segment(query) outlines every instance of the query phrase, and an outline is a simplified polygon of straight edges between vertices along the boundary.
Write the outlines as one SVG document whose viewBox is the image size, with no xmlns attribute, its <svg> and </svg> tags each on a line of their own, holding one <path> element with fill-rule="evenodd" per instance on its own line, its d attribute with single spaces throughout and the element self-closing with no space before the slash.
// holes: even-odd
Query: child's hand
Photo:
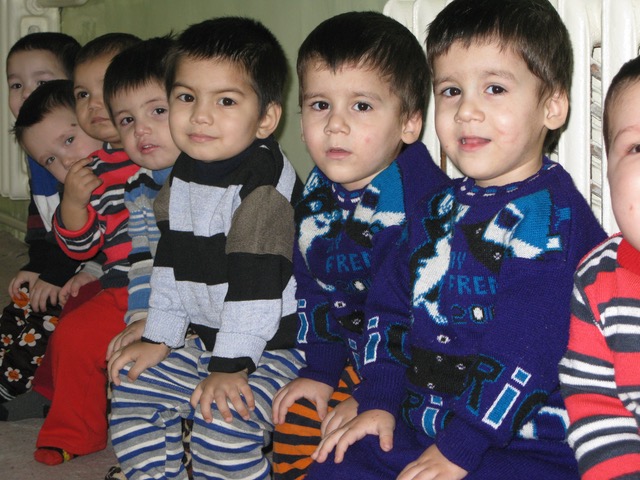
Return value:
<svg viewBox="0 0 640 480">
<path fill-rule="evenodd" d="M 63 200 L 74 204 L 79 208 L 86 208 L 89 202 L 91 194 L 98 186 L 102 184 L 102 180 L 96 176 L 91 168 L 85 168 L 94 160 L 91 158 L 84 158 L 75 163 L 70 169 L 65 180 L 64 193 Z"/>
<path fill-rule="evenodd" d="M 393 415 L 383 410 L 369 410 L 357 416 L 351 421 L 334 431 L 323 439 L 310 457 L 318 463 L 324 462 L 327 458 L 328 454 L 335 448 L 335 463 L 341 463 L 348 448 L 356 442 L 369 434 L 379 436 L 380 448 L 386 452 L 390 451 L 393 447 L 393 432 L 395 428 L 395 419 Z"/>
<path fill-rule="evenodd" d="M 142 338 L 146 322 L 146 318 L 142 318 L 129 324 L 124 330 L 113 338 L 109 344 L 106 355 L 106 360 L 108 361 L 115 351 L 116 352 L 129 345 L 140 340 Z"/>
<path fill-rule="evenodd" d="M 49 301 L 53 307 L 58 304 L 58 296 L 61 288 L 57 286 L 37 278 L 37 280 L 30 289 L 29 295 L 30 299 L 30 303 L 33 311 L 38 312 L 44 312 L 47 308 L 47 301 Z"/>
<path fill-rule="evenodd" d="M 107 370 L 110 379 L 116 386 L 120 384 L 119 372 L 128 363 L 133 362 L 127 376 L 131 382 L 135 381 L 143 371 L 158 364 L 168 356 L 171 350 L 169 347 L 163 344 L 157 344 L 142 342 L 137 342 L 113 353 L 107 365 Z"/>
<path fill-rule="evenodd" d="M 65 181 L 64 190 L 64 194 L 60 205 L 62 218 L 66 228 L 73 231 L 80 229 L 83 226 L 87 216 L 86 209 L 91 197 L 92 192 L 103 183 L 101 179 L 95 175 L 92 169 L 86 166 L 94 160 L 90 158 L 85 158 L 77 162 L 70 168 Z"/>
<path fill-rule="evenodd" d="M 432 445 L 415 461 L 408 464 L 398 476 L 396 480 L 428 480 L 432 479 L 453 480 L 460 480 L 466 477 L 468 472 L 457 465 L 449 461 L 439 450 L 436 445 Z"/>
<path fill-rule="evenodd" d="M 81 287 L 98 279 L 94 275 L 81 271 L 68 280 L 62 288 L 59 293 L 59 302 L 61 306 L 65 305 L 70 296 L 76 297 L 78 294 Z"/>
<path fill-rule="evenodd" d="M 236 411 L 244 420 L 250 420 L 250 411 L 255 410 L 255 402 L 253 394 L 248 382 L 248 375 L 246 370 L 238 372 L 234 373 L 213 372 L 196 387 L 190 401 L 191 405 L 195 408 L 200 404 L 202 416 L 206 422 L 210 422 L 214 419 L 211 410 L 211 404 L 215 402 L 218 410 L 225 421 L 231 423 L 233 418 L 227 402 L 230 401 Z"/>
<path fill-rule="evenodd" d="M 284 423 L 286 415 L 290 407 L 300 398 L 305 398 L 314 403 L 320 420 L 323 420 L 327 414 L 328 406 L 328 402 L 334 390 L 331 386 L 314 380 L 303 378 L 297 378 L 286 385 L 279 390 L 274 397 L 272 411 L 273 420 L 275 425 Z"/>
<path fill-rule="evenodd" d="M 18 296 L 20 287 L 24 283 L 28 283 L 30 293 L 33 286 L 39 277 L 38 273 L 27 271 L 19 271 L 17 275 L 10 281 L 9 285 L 8 292 L 11 298 Z"/>
<path fill-rule="evenodd" d="M 330 412 L 327 415 L 322 422 L 321 427 L 321 431 L 322 437 L 330 434 L 335 430 L 346 424 L 357 416 L 358 402 L 352 397 L 351 397 L 341 402 Z"/>
</svg>

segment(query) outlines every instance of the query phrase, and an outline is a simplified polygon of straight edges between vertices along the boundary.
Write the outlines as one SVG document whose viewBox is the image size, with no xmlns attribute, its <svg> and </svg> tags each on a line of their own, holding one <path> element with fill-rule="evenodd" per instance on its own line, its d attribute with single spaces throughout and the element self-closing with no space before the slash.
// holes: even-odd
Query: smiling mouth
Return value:
<svg viewBox="0 0 640 480">
<path fill-rule="evenodd" d="M 146 145 L 142 145 L 138 148 L 141 153 L 144 153 L 157 147 L 157 145 L 151 144 L 144 144 Z"/>
</svg>

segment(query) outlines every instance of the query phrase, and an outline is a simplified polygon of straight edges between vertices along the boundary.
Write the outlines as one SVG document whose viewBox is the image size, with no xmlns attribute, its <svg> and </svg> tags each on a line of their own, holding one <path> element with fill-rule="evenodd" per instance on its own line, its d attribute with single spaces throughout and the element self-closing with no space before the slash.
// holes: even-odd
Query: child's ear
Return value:
<svg viewBox="0 0 640 480">
<path fill-rule="evenodd" d="M 258 125 L 256 137 L 262 139 L 266 138 L 274 132 L 278 125 L 282 112 L 282 108 L 280 104 L 270 103 Z"/>
<path fill-rule="evenodd" d="M 408 116 L 406 120 L 403 122 L 401 140 L 406 144 L 411 144 L 418 140 L 420 136 L 422 129 L 423 120 L 423 116 L 422 112 L 414 112 Z"/>
<path fill-rule="evenodd" d="M 545 102 L 545 126 L 550 130 L 555 130 L 563 126 L 567 119 L 569 108 L 569 100 L 566 92 L 555 91 Z"/>
</svg>

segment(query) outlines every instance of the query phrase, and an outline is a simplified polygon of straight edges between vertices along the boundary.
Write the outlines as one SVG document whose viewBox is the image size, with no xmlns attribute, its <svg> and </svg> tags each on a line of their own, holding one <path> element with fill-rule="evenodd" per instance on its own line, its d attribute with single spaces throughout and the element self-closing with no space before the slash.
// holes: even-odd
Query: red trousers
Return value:
<svg viewBox="0 0 640 480">
<path fill-rule="evenodd" d="M 50 338 L 47 353 L 50 362 L 53 381 L 53 392 L 51 407 L 38 436 L 37 447 L 57 447 L 74 454 L 84 455 L 104 449 L 107 444 L 107 434 L 108 426 L 106 410 L 107 404 L 106 350 L 111 339 L 123 330 L 128 297 L 126 288 L 112 288 L 103 290 L 66 315 Z"/>
<path fill-rule="evenodd" d="M 49 355 L 45 355 L 41 364 L 36 371 L 32 382 L 33 390 L 44 396 L 51 401 L 53 397 L 53 380 Z M 81 287 L 76 297 L 69 297 L 63 309 L 59 318 L 59 323 L 69 313 L 100 292 L 102 289 L 99 279 Z"/>
</svg>

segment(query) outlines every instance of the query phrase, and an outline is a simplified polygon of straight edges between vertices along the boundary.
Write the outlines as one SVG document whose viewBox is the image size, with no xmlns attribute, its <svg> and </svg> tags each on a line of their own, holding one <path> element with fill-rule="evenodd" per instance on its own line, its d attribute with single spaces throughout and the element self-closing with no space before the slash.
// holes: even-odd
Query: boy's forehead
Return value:
<svg viewBox="0 0 640 480">
<path fill-rule="evenodd" d="M 150 80 L 144 84 L 123 88 L 117 91 L 113 96 L 111 103 L 118 106 L 120 108 L 128 108 L 128 106 L 134 104 L 139 105 L 156 100 L 166 100 L 167 97 L 164 84 L 157 80 Z"/>
<path fill-rule="evenodd" d="M 12 53 L 7 59 L 7 75 L 11 74 L 12 70 L 21 68 L 23 66 L 28 67 L 30 71 L 35 71 L 64 72 L 64 66 L 56 55 L 52 52 L 48 50 L 38 49 L 32 49 L 30 50 L 22 50 Z M 62 76 L 66 79 L 66 73 Z"/>
<path fill-rule="evenodd" d="M 391 88 L 391 82 L 389 77 L 383 73 L 381 69 L 369 62 L 363 61 L 350 61 L 344 62 L 338 65 L 330 65 L 325 61 L 321 59 L 316 59 L 306 63 L 304 67 L 303 79 L 307 79 L 315 74 L 323 72 L 329 72 L 333 76 L 338 77 L 342 76 L 346 73 L 353 72 L 357 72 L 364 76 L 369 76 L 378 82 L 382 82 Z M 358 87 L 354 85 L 351 87 Z"/>
</svg>

